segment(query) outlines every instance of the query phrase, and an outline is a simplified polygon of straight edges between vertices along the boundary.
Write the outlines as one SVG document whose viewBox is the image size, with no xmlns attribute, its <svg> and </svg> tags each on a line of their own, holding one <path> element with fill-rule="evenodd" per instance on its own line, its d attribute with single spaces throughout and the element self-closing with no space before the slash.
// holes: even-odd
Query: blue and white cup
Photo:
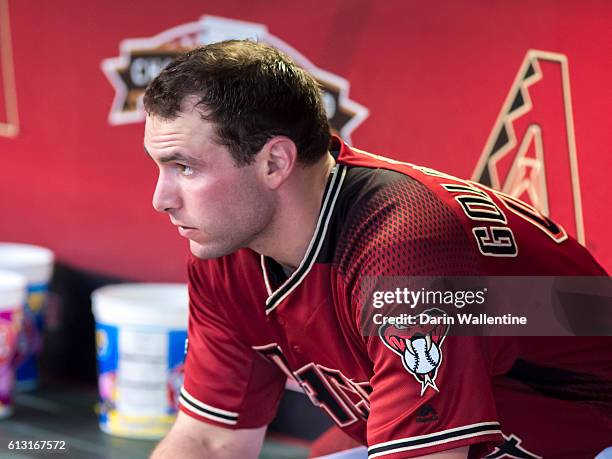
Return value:
<svg viewBox="0 0 612 459">
<path fill-rule="evenodd" d="M 0 269 L 7 270 L 21 274 L 27 279 L 27 300 L 23 312 L 23 321 L 17 344 L 16 367 L 16 386 L 18 390 L 30 390 L 36 388 L 38 384 L 38 356 L 42 348 L 46 299 L 50 280 L 53 271 L 54 255 L 52 251 L 46 248 L 34 245 L 18 243 L 0 242 Z"/>
<path fill-rule="evenodd" d="M 174 422 L 178 408 L 178 395 L 183 382 L 183 369 L 188 317 L 188 294 L 186 284 L 142 284 L 111 285 L 95 290 L 92 295 L 93 311 L 96 323 L 96 343 L 98 360 L 99 406 L 99 426 L 104 432 L 121 437 L 148 439 L 160 439 L 166 434 Z"/>
</svg>

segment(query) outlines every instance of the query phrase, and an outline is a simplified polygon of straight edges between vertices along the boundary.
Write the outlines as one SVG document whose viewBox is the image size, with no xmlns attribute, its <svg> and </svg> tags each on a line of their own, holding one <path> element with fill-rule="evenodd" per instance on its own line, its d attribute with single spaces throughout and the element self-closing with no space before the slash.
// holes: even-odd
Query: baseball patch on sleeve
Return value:
<svg viewBox="0 0 612 459">
<path fill-rule="evenodd" d="M 399 356 L 405 369 L 421 384 L 421 397 L 428 387 L 439 392 L 436 382 L 437 374 L 443 360 L 443 352 L 442 347 L 444 340 L 448 333 L 449 324 L 435 323 L 431 322 L 423 325 L 411 325 L 407 326 L 387 324 L 383 324 L 379 329 L 379 335 L 385 346 Z M 422 314 L 433 316 L 444 315 L 444 312 L 436 308 L 426 310 Z"/>
</svg>

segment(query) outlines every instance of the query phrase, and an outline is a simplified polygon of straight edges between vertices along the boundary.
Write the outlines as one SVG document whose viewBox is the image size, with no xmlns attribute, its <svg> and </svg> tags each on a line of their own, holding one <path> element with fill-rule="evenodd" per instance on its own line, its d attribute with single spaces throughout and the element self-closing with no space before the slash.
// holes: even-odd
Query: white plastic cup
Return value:
<svg viewBox="0 0 612 459">
<path fill-rule="evenodd" d="M 41 350 L 44 325 L 44 312 L 49 283 L 53 271 L 54 255 L 52 251 L 46 248 L 34 245 L 17 243 L 0 242 L 0 269 L 13 271 L 24 275 L 27 279 L 27 299 L 23 313 L 23 326 L 18 341 L 17 356 L 16 385 L 18 390 L 30 390 L 36 388 L 38 384 L 38 356 Z"/>
<path fill-rule="evenodd" d="M 97 348 L 100 403 L 99 408 L 99 424 L 102 431 L 122 437 L 148 439 L 160 439 L 166 434 L 174 422 L 178 407 L 178 395 L 183 382 L 183 368 L 188 316 L 188 294 L 186 284 L 142 284 L 113 285 L 100 288 L 92 293 L 93 311 L 96 323 L 96 340 Z"/>
<path fill-rule="evenodd" d="M 22 322 L 23 306 L 26 300 L 27 292 L 27 280 L 25 276 L 9 271 L 0 271 L 0 419 L 10 416 L 13 412 L 12 395 L 14 384 L 14 359 L 17 349 L 17 342 Z"/>
</svg>

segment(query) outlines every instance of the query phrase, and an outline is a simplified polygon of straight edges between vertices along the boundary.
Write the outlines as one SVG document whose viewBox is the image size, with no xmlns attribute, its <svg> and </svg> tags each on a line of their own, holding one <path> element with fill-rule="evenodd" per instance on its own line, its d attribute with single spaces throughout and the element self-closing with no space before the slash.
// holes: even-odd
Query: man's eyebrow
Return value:
<svg viewBox="0 0 612 459">
<path fill-rule="evenodd" d="M 196 159 L 189 156 L 184 155 L 178 152 L 174 152 L 164 156 L 162 156 L 156 160 L 162 163 L 166 163 L 174 161 L 186 162 L 193 163 L 198 162 Z M 153 159 L 145 146 L 143 146 L 144 150 L 147 155 Z"/>
</svg>

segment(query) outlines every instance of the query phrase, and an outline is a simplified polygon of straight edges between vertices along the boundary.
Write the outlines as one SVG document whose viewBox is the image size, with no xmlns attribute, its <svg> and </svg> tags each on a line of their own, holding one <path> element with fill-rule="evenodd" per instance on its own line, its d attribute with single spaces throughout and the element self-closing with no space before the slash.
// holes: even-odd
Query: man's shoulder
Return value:
<svg viewBox="0 0 612 459">
<path fill-rule="evenodd" d="M 339 196 L 340 208 L 349 219 L 360 218 L 372 221 L 372 214 L 384 215 L 387 221 L 393 220 L 396 214 L 405 215 L 409 212 L 413 215 L 420 211 L 424 213 L 423 217 L 431 216 L 432 219 L 444 214 L 448 218 L 454 219 L 461 218 L 461 214 L 455 211 L 456 204 L 442 185 L 445 181 L 464 182 L 451 175 L 429 168 L 397 160 L 344 145 L 337 159 L 339 165 L 347 169 L 345 183 Z"/>
<path fill-rule="evenodd" d="M 467 231 L 467 225 L 461 213 L 457 211 L 457 205 L 438 183 L 437 177 L 426 174 L 413 165 L 388 163 L 378 159 L 368 166 L 365 162 L 354 165 L 347 163 L 346 182 L 338 199 L 339 203 L 336 224 L 331 227 L 335 230 L 334 264 L 339 267 L 340 272 L 352 277 L 351 273 L 366 270 L 382 274 L 408 273 L 420 275 L 467 272 L 471 273 L 480 269 L 477 253 Z"/>
<path fill-rule="evenodd" d="M 361 166 L 348 166 L 346 184 L 339 196 L 338 217 L 341 222 L 344 243 L 358 237 L 363 242 L 375 239 L 380 243 L 386 242 L 394 244 L 409 239 L 444 238 L 451 233 L 464 235 L 465 231 L 462 224 L 462 214 L 456 211 L 456 203 L 451 200 L 445 190 L 427 176 L 410 167 L 402 168 L 377 168 Z"/>
</svg>

